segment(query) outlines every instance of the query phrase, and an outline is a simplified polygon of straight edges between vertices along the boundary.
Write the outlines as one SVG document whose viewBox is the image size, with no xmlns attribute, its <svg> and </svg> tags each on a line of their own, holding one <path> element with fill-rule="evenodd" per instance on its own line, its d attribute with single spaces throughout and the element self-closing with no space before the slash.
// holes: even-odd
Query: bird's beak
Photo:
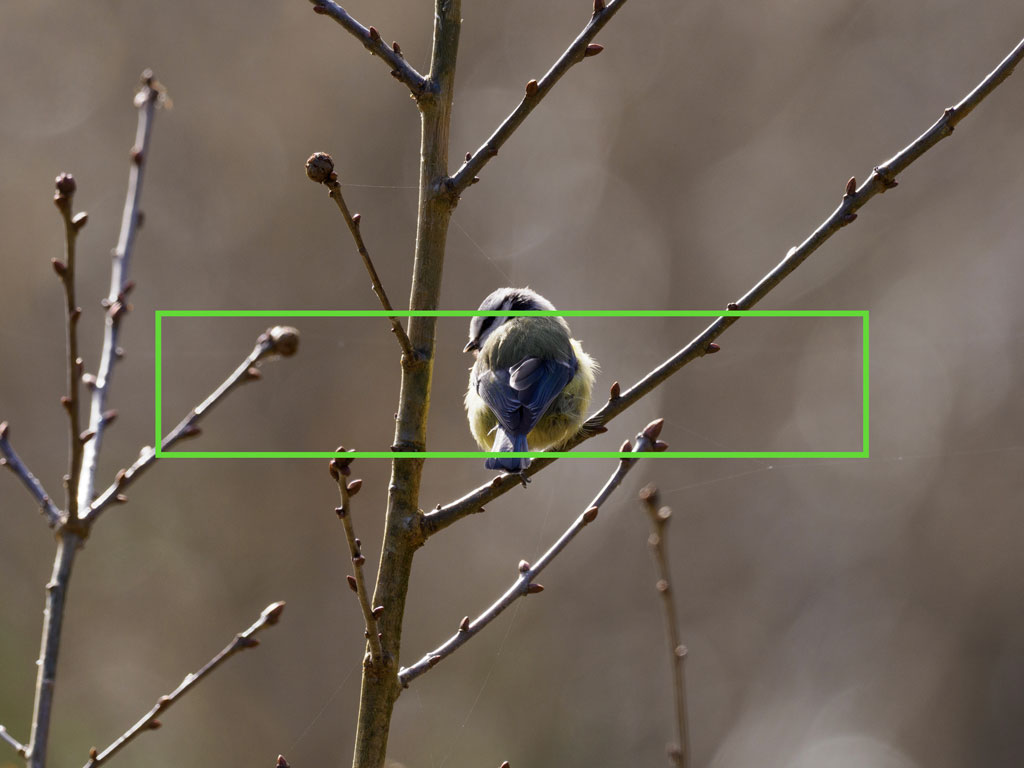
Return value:
<svg viewBox="0 0 1024 768">
<path fill-rule="evenodd" d="M 470 340 L 465 346 L 463 350 L 464 353 L 471 351 L 477 351 L 481 348 L 476 340 Z"/>
</svg>

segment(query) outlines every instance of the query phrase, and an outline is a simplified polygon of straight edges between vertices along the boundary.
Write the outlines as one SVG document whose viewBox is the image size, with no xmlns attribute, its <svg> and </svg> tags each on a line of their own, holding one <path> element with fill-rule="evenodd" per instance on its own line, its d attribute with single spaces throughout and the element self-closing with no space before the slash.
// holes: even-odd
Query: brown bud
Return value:
<svg viewBox="0 0 1024 768">
<path fill-rule="evenodd" d="M 535 583 L 530 583 L 527 588 L 527 594 L 536 594 L 542 592 L 544 589 L 543 585 Z"/>
<path fill-rule="evenodd" d="M 623 452 L 628 452 L 632 451 L 632 446 L 629 440 L 625 440 L 618 451 Z"/>
<path fill-rule="evenodd" d="M 375 27 L 371 26 L 369 28 L 369 35 L 372 40 L 376 42 L 380 41 L 381 37 L 378 31 Z"/>
<path fill-rule="evenodd" d="M 437 664 L 442 660 L 442 656 L 438 655 L 434 655 L 429 658 L 428 662 L 428 666 L 433 667 Z"/>
<path fill-rule="evenodd" d="M 537 94 L 539 88 L 537 80 L 533 79 L 527 82 L 525 89 L 526 95 L 531 97 Z"/>
<path fill-rule="evenodd" d="M 383 605 L 378 605 L 372 609 L 371 614 L 375 619 L 379 619 L 385 610 Z"/>
<path fill-rule="evenodd" d="M 85 212 L 80 212 L 72 218 L 72 224 L 77 231 L 82 229 L 86 224 L 88 220 L 88 214 Z"/>
<path fill-rule="evenodd" d="M 598 13 L 604 10 L 606 6 L 605 0 L 594 0 L 594 14 Z"/>
<path fill-rule="evenodd" d="M 459 631 L 464 632 L 468 631 L 470 626 L 470 620 L 468 616 L 464 616 L 459 625 Z"/>
<path fill-rule="evenodd" d="M 346 578 L 347 582 L 353 592 L 358 592 L 358 585 L 355 577 L 351 575 L 347 575 Z"/>
<path fill-rule="evenodd" d="M 729 302 L 727 305 L 726 309 L 729 311 L 738 311 L 739 307 L 737 303 L 735 302 Z"/>
<path fill-rule="evenodd" d="M 272 344 L 271 349 L 272 353 L 285 357 L 289 357 L 295 354 L 298 348 L 299 342 L 299 333 L 295 328 L 287 326 L 276 326 L 266 331 Z"/>
<path fill-rule="evenodd" d="M 321 14 L 327 14 L 327 8 L 321 5 L 314 5 L 312 9 L 314 13 Z"/>
<path fill-rule="evenodd" d="M 643 436 L 651 440 L 656 440 L 660 435 L 664 425 L 664 419 L 657 419 L 647 425 L 642 432 Z"/>
<path fill-rule="evenodd" d="M 855 177 L 851 177 L 848 181 L 845 188 L 845 196 L 849 196 L 854 194 L 857 186 Z"/>
<path fill-rule="evenodd" d="M 841 224 L 844 226 L 851 223 L 856 220 L 858 214 L 854 213 L 847 213 L 842 219 Z"/>
<path fill-rule="evenodd" d="M 170 696 L 164 695 L 160 696 L 157 702 L 157 708 L 161 710 L 167 707 L 172 701 Z"/>
<path fill-rule="evenodd" d="M 719 352 L 722 348 L 716 343 L 712 342 L 707 345 L 705 350 L 706 354 L 713 354 Z"/>
<path fill-rule="evenodd" d="M 335 508 L 336 515 L 341 519 L 345 517 L 347 513 L 345 508 L 343 506 L 339 506 Z"/>
<path fill-rule="evenodd" d="M 661 579 L 657 581 L 655 586 L 658 592 L 665 593 L 669 591 L 669 583 L 665 579 Z"/>
<path fill-rule="evenodd" d="M 638 495 L 641 501 L 652 504 L 657 504 L 659 496 L 659 492 L 657 487 L 653 485 L 648 485 L 641 489 Z"/>
<path fill-rule="evenodd" d="M 148 726 L 150 730 L 156 730 L 162 727 L 162 722 L 154 719 L 150 722 Z"/>
<path fill-rule="evenodd" d="M 655 452 L 663 452 L 667 450 L 670 446 L 665 442 L 660 440 L 656 440 L 653 447 Z"/>
<path fill-rule="evenodd" d="M 531 567 L 530 563 L 524 559 L 519 561 L 518 568 L 519 572 L 524 573 L 529 571 Z"/>
<path fill-rule="evenodd" d="M 56 193 L 61 196 L 69 196 L 74 194 L 77 188 L 77 184 L 73 176 L 69 173 L 64 172 L 58 175 L 55 180 Z"/>
<path fill-rule="evenodd" d="M 362 479 L 357 478 L 350 482 L 347 486 L 347 491 L 351 497 L 358 493 L 362 486 Z"/>
<path fill-rule="evenodd" d="M 92 429 L 83 431 L 79 436 L 79 439 L 82 444 L 84 444 L 88 442 L 95 437 L 96 431 Z"/>
<path fill-rule="evenodd" d="M 510 765 L 509 761 L 504 761 L 499 768 L 510 768 Z"/>
<path fill-rule="evenodd" d="M 402 56 L 402 51 L 400 46 L 397 41 L 393 41 L 392 45 L 392 49 L 397 55 Z"/>
<path fill-rule="evenodd" d="M 360 224 L 361 218 L 361 214 L 357 212 L 357 213 L 353 214 L 352 219 L 353 224 L 358 227 Z"/>
<path fill-rule="evenodd" d="M 596 43 L 592 43 L 587 46 L 584 53 L 584 57 L 590 57 L 595 56 L 599 54 L 604 50 L 604 46 Z"/>
<path fill-rule="evenodd" d="M 359 554 L 352 558 L 354 565 L 358 567 L 362 566 L 365 562 L 365 558 L 363 555 Z"/>
<path fill-rule="evenodd" d="M 329 179 L 334 170 L 334 165 L 332 157 L 327 152 L 316 152 L 307 159 L 305 167 L 308 178 L 317 183 L 323 183 Z"/>
<path fill-rule="evenodd" d="M 614 381 L 610 388 L 610 400 L 615 400 L 619 398 L 621 393 L 620 385 L 618 381 Z"/>
<path fill-rule="evenodd" d="M 180 439 L 185 439 L 199 436 L 202 432 L 201 428 L 193 424 L 191 424 L 184 427 L 179 434 Z"/>
<path fill-rule="evenodd" d="M 67 266 L 63 262 L 56 258 L 51 258 L 51 264 L 53 269 L 58 276 L 63 277 L 67 274 Z"/>
<path fill-rule="evenodd" d="M 98 752 L 97 748 L 93 747 L 91 747 L 88 752 L 90 760 L 91 759 L 96 759 L 98 756 Z"/>
<path fill-rule="evenodd" d="M 470 161 L 472 157 L 472 153 L 471 152 L 467 152 L 465 156 L 465 161 L 468 162 Z"/>
<path fill-rule="evenodd" d="M 280 754 L 277 759 L 276 768 L 290 768 L 290 765 L 286 759 Z"/>
<path fill-rule="evenodd" d="M 594 521 L 598 515 L 599 509 L 597 506 L 592 506 L 585 511 L 582 516 L 584 524 L 588 524 Z"/>
</svg>

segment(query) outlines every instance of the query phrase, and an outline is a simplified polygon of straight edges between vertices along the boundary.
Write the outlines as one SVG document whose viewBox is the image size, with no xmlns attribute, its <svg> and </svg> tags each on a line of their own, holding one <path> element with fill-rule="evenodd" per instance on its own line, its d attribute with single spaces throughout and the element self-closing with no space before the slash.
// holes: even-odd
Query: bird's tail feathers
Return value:
<svg viewBox="0 0 1024 768">
<path fill-rule="evenodd" d="M 522 452 L 529 451 L 526 435 L 516 435 L 511 439 L 506 431 L 499 426 L 496 432 L 492 450 L 496 452 L 507 452 L 511 451 Z M 499 457 L 499 458 L 487 458 L 485 464 L 488 469 L 495 469 L 513 473 L 521 472 L 529 467 L 531 459 L 527 458 Z"/>
</svg>

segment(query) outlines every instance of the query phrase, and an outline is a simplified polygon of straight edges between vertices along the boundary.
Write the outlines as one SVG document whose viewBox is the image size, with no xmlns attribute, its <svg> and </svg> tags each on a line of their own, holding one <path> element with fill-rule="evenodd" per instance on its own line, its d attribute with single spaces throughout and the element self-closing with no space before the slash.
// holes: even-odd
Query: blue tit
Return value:
<svg viewBox="0 0 1024 768">
<path fill-rule="evenodd" d="M 590 399 L 598 365 L 571 336 L 568 324 L 560 317 L 526 317 L 474 316 L 470 324 L 469 338 L 463 352 L 474 351 L 477 360 L 471 369 L 465 404 L 472 435 L 483 450 L 496 452 L 541 450 L 559 444 L 577 433 L 583 423 Z M 507 311 L 556 310 L 550 302 L 531 289 L 506 287 L 494 291 L 480 304 L 479 311 Z M 486 467 L 516 473 L 526 469 L 531 462 L 528 458 L 487 458 Z"/>
</svg>

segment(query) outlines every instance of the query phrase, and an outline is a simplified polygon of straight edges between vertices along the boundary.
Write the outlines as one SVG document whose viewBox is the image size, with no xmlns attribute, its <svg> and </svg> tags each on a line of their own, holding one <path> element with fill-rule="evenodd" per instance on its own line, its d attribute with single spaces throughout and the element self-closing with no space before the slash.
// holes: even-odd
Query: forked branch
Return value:
<svg viewBox="0 0 1024 768">
<path fill-rule="evenodd" d="M 51 527 L 58 525 L 61 519 L 61 513 L 36 476 L 25 466 L 9 441 L 9 427 L 7 422 L 0 422 L 0 466 L 6 466 L 19 478 L 36 500 Z"/>
<path fill-rule="evenodd" d="M 594 499 L 557 540 L 532 565 L 524 560 L 519 563 L 519 576 L 503 595 L 475 619 L 470 621 L 468 616 L 462 619 L 457 632 L 441 645 L 410 666 L 399 671 L 399 679 L 404 687 L 446 658 L 471 639 L 520 597 L 542 591 L 543 587 L 533 581 L 550 563 L 587 525 L 595 520 L 601 507 L 619 485 L 637 460 L 637 458 L 620 459 L 616 469 Z M 659 419 L 648 425 L 636 438 L 635 447 L 626 441 L 621 450 L 637 454 L 648 451 L 664 451 L 668 445 L 658 440 L 664 421 Z"/>
<path fill-rule="evenodd" d="M 142 733 L 159 728 L 162 724 L 157 718 L 229 658 L 240 651 L 257 646 L 260 642 L 254 636 L 267 627 L 276 625 L 285 607 L 285 602 L 275 602 L 265 608 L 256 622 L 240 634 L 196 673 L 191 673 L 184 678 L 180 685 L 169 694 L 160 697 L 155 705 L 141 718 L 123 734 L 102 751 L 91 749 L 85 768 L 97 768 Z"/>
<path fill-rule="evenodd" d="M 873 169 L 867 180 L 858 188 L 853 178 L 848 181 L 839 206 L 801 244 L 790 249 L 785 258 L 743 296 L 726 307 L 731 312 L 751 309 L 839 230 L 856 219 L 856 211 L 877 195 L 897 186 L 896 177 L 938 142 L 952 133 L 955 126 L 974 110 L 983 99 L 1012 74 L 1014 68 L 1024 57 L 1024 40 L 1020 41 L 996 68 L 956 105 L 946 109 L 936 122 L 921 135 L 891 158 Z M 719 349 L 714 341 L 742 316 L 735 313 L 719 317 L 689 343 L 621 394 L 616 384 L 609 400 L 587 420 L 580 432 L 555 450 L 570 450 L 600 431 L 610 421 L 691 362 Z M 423 532 L 429 536 L 467 515 L 479 512 L 484 505 L 519 485 L 519 476 L 504 475 L 425 515 L 423 521 Z M 556 459 L 536 459 L 524 474 L 531 477 Z"/>
</svg>

